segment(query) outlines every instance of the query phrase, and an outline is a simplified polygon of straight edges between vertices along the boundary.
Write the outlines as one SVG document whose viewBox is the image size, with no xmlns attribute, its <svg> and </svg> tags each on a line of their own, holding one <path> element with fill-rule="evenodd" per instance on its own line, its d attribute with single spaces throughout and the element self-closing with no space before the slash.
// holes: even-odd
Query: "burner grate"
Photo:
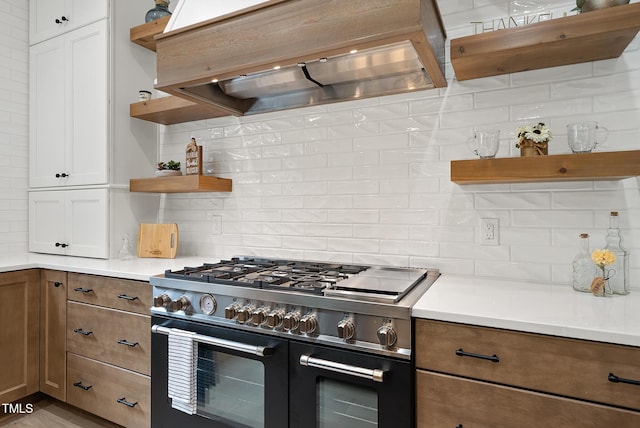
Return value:
<svg viewBox="0 0 640 428">
<path fill-rule="evenodd" d="M 181 270 L 173 271 L 169 270 L 165 271 L 165 277 L 186 280 L 256 288 L 296 291 L 309 293 L 322 294 L 325 289 L 334 288 L 336 283 L 369 268 L 368 266 L 346 265 L 339 264 L 252 258 L 234 258 L 216 263 L 206 263 L 198 267 L 185 267 Z"/>
</svg>

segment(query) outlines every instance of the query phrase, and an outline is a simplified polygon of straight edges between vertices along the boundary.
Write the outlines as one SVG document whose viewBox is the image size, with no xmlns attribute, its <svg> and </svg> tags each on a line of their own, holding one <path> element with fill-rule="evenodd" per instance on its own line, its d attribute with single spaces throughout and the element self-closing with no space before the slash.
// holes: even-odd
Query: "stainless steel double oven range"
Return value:
<svg viewBox="0 0 640 428">
<path fill-rule="evenodd" d="M 152 309 L 152 424 L 153 428 L 176 427 L 251 427 L 280 428 L 377 427 L 408 428 L 414 426 L 414 378 L 411 363 L 411 307 L 439 276 L 436 270 L 353 265 L 242 257 L 173 271 L 151 278 L 155 303 Z"/>
</svg>

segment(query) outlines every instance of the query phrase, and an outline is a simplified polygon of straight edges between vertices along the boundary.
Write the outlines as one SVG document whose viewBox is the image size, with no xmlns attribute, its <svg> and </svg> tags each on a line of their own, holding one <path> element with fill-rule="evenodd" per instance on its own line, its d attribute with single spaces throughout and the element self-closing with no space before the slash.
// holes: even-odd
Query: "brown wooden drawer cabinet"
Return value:
<svg viewBox="0 0 640 428">
<path fill-rule="evenodd" d="M 417 426 L 421 428 L 459 427 L 490 428 L 552 428 L 565 427 L 598 428 L 608 427 L 623 428 L 636 428 L 640 426 L 640 413 L 628 410 L 540 393 L 453 376 L 418 370 L 417 375 Z"/>
<path fill-rule="evenodd" d="M 124 426 L 133 428 L 150 426 L 150 378 L 141 374 L 70 353 L 68 354 L 67 399 L 68 403 Z"/>
<path fill-rule="evenodd" d="M 108 278 L 92 275 L 69 273 L 68 276 L 69 285 L 68 294 L 68 300 L 102 306 L 145 315 L 149 315 L 149 309 L 151 305 L 152 289 L 149 284 L 137 281 L 114 278 Z"/>
<path fill-rule="evenodd" d="M 151 305 L 151 288 L 148 283 L 100 276 L 69 273 L 67 301 L 67 402 L 127 427 L 150 427 L 150 346 L 151 338 L 149 309 Z"/>
<path fill-rule="evenodd" d="M 523 414 L 522 419 L 536 418 L 549 421 L 535 426 L 564 426 L 546 418 L 553 406 L 560 406 L 567 415 L 573 415 L 581 421 L 581 426 L 589 426 L 586 421 L 597 421 L 614 410 L 610 407 L 569 399 L 573 398 L 640 411 L 640 385 L 625 382 L 640 380 L 640 348 L 460 324 L 417 319 L 415 332 L 416 366 L 419 370 L 417 377 L 418 418 L 420 427 L 449 426 L 430 423 L 441 416 L 438 412 L 450 412 L 444 404 L 438 404 L 447 393 L 448 385 L 456 384 L 460 391 L 449 397 L 455 402 L 465 402 L 468 409 L 479 409 L 486 398 L 493 396 L 504 403 L 506 413 L 527 403 L 529 415 Z M 490 427 L 507 426 L 523 426 L 521 418 L 515 425 L 498 412 L 489 411 L 485 417 L 491 420 L 477 419 L 478 425 L 471 422 L 475 419 L 467 419 L 467 425 L 460 420 L 453 425 Z M 605 425 L 610 426 L 640 426 L 640 412 L 625 411 L 615 414 L 634 421 L 635 425 Z M 526 392 L 521 389 L 547 393 L 551 395 Z M 476 383 L 470 379 L 485 381 Z"/>
<path fill-rule="evenodd" d="M 146 316 L 74 302 L 68 302 L 67 309 L 67 351 L 139 372 L 146 375 L 150 375 L 150 318 Z"/>
</svg>

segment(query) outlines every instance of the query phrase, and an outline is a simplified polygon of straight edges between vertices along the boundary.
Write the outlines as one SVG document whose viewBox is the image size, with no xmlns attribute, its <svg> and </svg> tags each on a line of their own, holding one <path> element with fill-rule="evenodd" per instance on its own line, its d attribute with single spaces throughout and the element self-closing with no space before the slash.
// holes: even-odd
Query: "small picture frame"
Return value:
<svg viewBox="0 0 640 428">
<path fill-rule="evenodd" d="M 186 155 L 185 174 L 188 175 L 202 175 L 202 146 L 197 146 L 195 138 L 191 138 L 191 142 L 187 145 L 185 151 Z"/>
</svg>

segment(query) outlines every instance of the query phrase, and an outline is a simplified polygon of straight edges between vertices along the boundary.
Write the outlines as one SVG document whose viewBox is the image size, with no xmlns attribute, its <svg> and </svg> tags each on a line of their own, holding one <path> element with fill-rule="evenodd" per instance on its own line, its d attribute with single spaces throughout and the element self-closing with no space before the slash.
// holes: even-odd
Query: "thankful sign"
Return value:
<svg viewBox="0 0 640 428">
<path fill-rule="evenodd" d="M 191 142 L 186 146 L 186 170 L 185 175 L 202 175 L 202 146 L 197 146 L 195 138 L 191 138 Z"/>
</svg>

